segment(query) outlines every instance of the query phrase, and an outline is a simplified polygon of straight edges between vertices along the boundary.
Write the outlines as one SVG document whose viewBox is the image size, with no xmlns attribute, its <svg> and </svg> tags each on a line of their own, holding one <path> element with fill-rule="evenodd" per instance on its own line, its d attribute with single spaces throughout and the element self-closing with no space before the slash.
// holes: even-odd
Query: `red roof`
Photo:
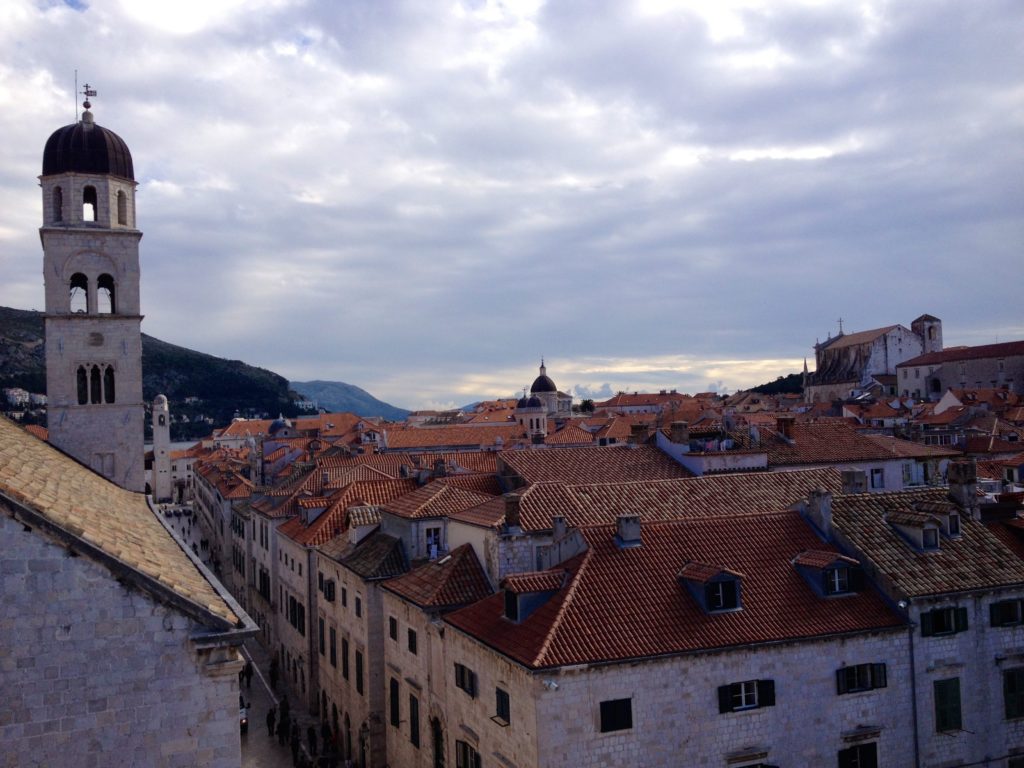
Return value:
<svg viewBox="0 0 1024 768">
<path fill-rule="evenodd" d="M 927 353 L 898 364 L 897 367 L 932 365 L 955 361 L 976 359 L 995 358 L 1019 355 L 1024 355 L 1024 340 L 994 344 L 975 346 L 967 346 L 948 348 L 942 351 Z"/>
<path fill-rule="evenodd" d="M 434 609 L 449 609 L 478 601 L 490 595 L 492 590 L 471 545 L 464 544 L 438 560 L 429 562 L 385 583 L 384 588 L 423 608 Z"/>
<path fill-rule="evenodd" d="M 385 508 L 386 512 L 409 519 L 444 517 L 471 508 L 489 500 L 490 496 L 463 489 L 441 480 L 436 480 L 387 504 Z"/>
<path fill-rule="evenodd" d="M 691 473 L 656 447 L 644 446 L 562 448 L 516 451 L 504 451 L 499 454 L 500 461 L 510 470 L 527 483 L 552 482 L 573 483 L 668 479 L 691 477 Z"/>
<path fill-rule="evenodd" d="M 567 584 L 524 620 L 516 624 L 504 617 L 504 598 L 500 593 L 447 616 L 446 622 L 529 668 L 540 668 L 631 659 L 813 637 L 902 627 L 902 620 L 873 589 L 840 600 L 819 598 L 791 563 L 801 551 L 825 546 L 796 511 L 752 516 L 696 519 L 644 524 L 642 546 L 620 550 L 613 541 L 614 525 L 582 529 L 590 548 L 555 570 L 568 570 Z M 677 576 L 681 567 L 690 560 L 723 563 L 743 574 L 741 597 L 742 610 L 720 614 L 706 613 Z"/>
</svg>

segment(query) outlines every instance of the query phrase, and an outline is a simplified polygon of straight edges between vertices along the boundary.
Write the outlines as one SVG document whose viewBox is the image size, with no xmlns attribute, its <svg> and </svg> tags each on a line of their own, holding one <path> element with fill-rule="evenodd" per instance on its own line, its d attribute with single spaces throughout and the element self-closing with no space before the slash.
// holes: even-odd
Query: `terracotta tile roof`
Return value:
<svg viewBox="0 0 1024 768">
<path fill-rule="evenodd" d="M 441 480 L 436 480 L 394 500 L 384 506 L 385 512 L 409 519 L 417 519 L 443 517 L 471 508 L 489 500 L 489 496 L 460 488 Z"/>
<path fill-rule="evenodd" d="M 401 539 L 377 531 L 368 535 L 354 546 L 341 536 L 319 547 L 319 551 L 345 566 L 365 580 L 380 580 L 392 578 L 406 572 L 408 568 Z"/>
<path fill-rule="evenodd" d="M 613 523 L 619 514 L 637 514 L 645 521 L 699 517 L 753 515 L 785 509 L 805 499 L 810 490 L 820 486 L 837 494 L 842 488 L 841 471 L 833 468 L 766 473 L 730 474 L 685 479 L 620 483 L 569 485 L 547 483 L 531 486 L 522 493 L 520 505 L 521 526 L 526 531 L 551 529 L 553 515 L 563 515 L 570 526 L 599 525 Z"/>
<path fill-rule="evenodd" d="M 1020 558 L 1024 561 L 1024 520 L 1015 517 L 1007 520 L 999 520 L 991 522 L 985 524 L 989 531 Z"/>
<path fill-rule="evenodd" d="M 514 407 L 509 407 L 505 408 L 496 408 L 484 410 L 480 412 L 472 414 L 466 423 L 472 424 L 489 423 L 507 423 L 515 421 L 515 411 Z"/>
<path fill-rule="evenodd" d="M 444 557 L 424 564 L 387 582 L 384 588 L 422 608 L 442 611 L 451 610 L 483 599 L 493 592 L 471 545 L 465 543 Z"/>
<path fill-rule="evenodd" d="M 813 549 L 800 553 L 793 561 L 794 565 L 801 565 L 816 568 L 825 568 L 832 565 L 837 562 L 855 566 L 859 565 L 858 561 L 854 559 L 840 554 L 832 550 L 823 550 Z"/>
<path fill-rule="evenodd" d="M 318 461 L 320 465 L 327 468 L 350 468 L 360 466 L 371 467 L 392 477 L 399 477 L 401 467 L 405 466 L 412 470 L 426 469 L 433 470 L 436 461 L 443 460 L 450 473 L 475 472 L 492 474 L 497 472 L 497 457 L 495 452 L 491 451 L 484 452 L 475 451 L 469 452 L 417 453 L 400 453 L 366 454 L 354 456 L 336 456 L 326 457 Z"/>
<path fill-rule="evenodd" d="M 833 422 L 794 423 L 791 428 L 792 441 L 788 442 L 777 436 L 762 435 L 762 445 L 767 451 L 769 466 L 787 466 L 803 464 L 839 463 L 853 461 L 885 460 L 892 458 L 892 453 L 845 423 Z"/>
<path fill-rule="evenodd" d="M 416 481 L 412 479 L 384 480 L 355 482 L 329 498 L 330 506 L 308 525 L 304 524 L 300 516 L 295 516 L 283 523 L 278 529 L 279 534 L 305 546 L 315 547 L 323 544 L 347 530 L 346 523 L 349 519 L 345 513 L 350 507 L 379 506 L 414 492 L 417 487 Z M 315 506 L 322 506 L 322 499 L 315 499 Z M 299 499 L 298 504 L 308 503 L 308 500 Z"/>
<path fill-rule="evenodd" d="M 937 446 L 931 446 L 882 434 L 863 433 L 862 436 L 889 453 L 892 458 L 945 458 L 962 455 L 958 450 Z"/>
<path fill-rule="evenodd" d="M 499 460 L 526 483 L 552 482 L 573 483 L 668 479 L 691 477 L 691 473 L 657 448 L 647 445 L 642 446 L 563 448 L 541 450 L 503 451 L 499 453 Z"/>
<path fill-rule="evenodd" d="M 947 348 L 942 351 L 929 353 L 911 359 L 897 365 L 897 367 L 933 365 L 964 360 L 980 359 L 1024 355 L 1024 340 L 994 344 L 975 346 L 966 346 Z"/>
<path fill-rule="evenodd" d="M 588 431 L 573 423 L 568 423 L 561 429 L 556 432 L 549 434 L 545 437 L 545 444 L 550 445 L 586 445 L 594 442 L 594 435 Z"/>
<path fill-rule="evenodd" d="M 563 587 L 566 583 L 567 572 L 561 569 L 535 572 L 527 572 L 506 576 L 501 583 L 501 588 L 519 594 L 554 591 Z"/>
<path fill-rule="evenodd" d="M 706 583 L 724 573 L 737 578 L 743 578 L 742 574 L 736 571 L 721 566 L 691 561 L 685 564 L 680 570 L 677 576 L 683 579 L 700 583 Z"/>
<path fill-rule="evenodd" d="M 953 539 L 942 537 L 938 551 L 918 552 L 884 519 L 887 513 L 913 511 L 917 501 L 947 502 L 947 489 L 939 488 L 895 493 L 843 495 L 834 497 L 832 509 L 833 524 L 862 556 L 884 574 L 900 592 L 909 597 L 924 596 L 1003 586 L 1024 582 L 1024 563 L 982 524 L 961 514 L 961 536 Z"/>
<path fill-rule="evenodd" d="M 48 439 L 48 429 L 39 425 L 30 425 L 32 424 L 24 426 L 24 430 L 35 437 L 46 442 Z"/>
<path fill-rule="evenodd" d="M 444 621 L 525 666 L 536 669 L 576 664 L 607 662 L 773 642 L 903 627 L 902 619 L 891 610 L 878 593 L 870 590 L 839 600 L 819 598 L 791 563 L 800 552 L 824 546 L 796 511 L 750 516 L 696 519 L 643 524 L 643 546 L 620 550 L 613 541 L 614 525 L 583 529 L 589 549 L 556 569 L 568 572 L 567 584 L 519 624 L 504 619 L 504 595 L 500 593 L 448 615 Z M 742 574 L 742 610 L 720 614 L 706 614 L 677 576 L 682 565 L 691 561 L 724 563 Z"/>
<path fill-rule="evenodd" d="M 871 342 L 899 327 L 899 325 L 891 325 L 886 327 L 839 336 L 820 346 L 830 349 L 836 349 L 848 347 Z"/>
<path fill-rule="evenodd" d="M 207 454 L 212 450 L 203 446 L 200 441 L 185 449 L 172 451 L 170 453 L 171 461 L 175 460 L 191 458 L 198 458 Z"/>
<path fill-rule="evenodd" d="M 379 525 L 381 518 L 380 506 L 364 506 L 355 506 L 347 508 L 346 528 L 372 526 Z"/>
<path fill-rule="evenodd" d="M 439 478 L 440 482 L 477 493 L 493 496 L 500 496 L 503 492 L 496 474 L 468 474 L 466 475 L 451 475 Z"/>
<path fill-rule="evenodd" d="M 501 497 L 497 497 L 479 505 L 450 515 L 448 520 L 461 522 L 480 527 L 491 529 L 498 529 L 504 523 L 505 507 L 505 500 Z"/>
<path fill-rule="evenodd" d="M 143 577 L 140 581 L 150 580 L 175 593 L 215 618 L 235 626 L 239 619 L 148 506 L 145 496 L 124 490 L 16 426 L 6 418 L 0 417 L 0 494 L 36 512 L 70 535 L 103 551 Z"/>
<path fill-rule="evenodd" d="M 482 425 L 477 424 L 439 427 L 421 427 L 391 426 L 384 430 L 386 446 L 390 450 L 405 450 L 435 447 L 471 447 L 483 449 L 492 449 L 498 446 L 508 447 L 517 444 L 525 445 L 529 442 L 525 432 L 518 424 L 504 425 Z"/>
</svg>

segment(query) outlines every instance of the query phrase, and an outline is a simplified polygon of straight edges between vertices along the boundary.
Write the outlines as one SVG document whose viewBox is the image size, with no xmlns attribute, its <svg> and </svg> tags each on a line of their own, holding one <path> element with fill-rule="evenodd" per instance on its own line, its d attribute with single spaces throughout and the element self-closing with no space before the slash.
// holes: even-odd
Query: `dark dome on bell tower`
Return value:
<svg viewBox="0 0 1024 768">
<path fill-rule="evenodd" d="M 134 181 L 133 161 L 127 144 L 114 132 L 95 123 L 91 112 L 87 108 L 81 121 L 58 129 L 49 137 L 44 148 L 42 176 L 73 172 L 95 174 L 113 175 Z"/>
</svg>

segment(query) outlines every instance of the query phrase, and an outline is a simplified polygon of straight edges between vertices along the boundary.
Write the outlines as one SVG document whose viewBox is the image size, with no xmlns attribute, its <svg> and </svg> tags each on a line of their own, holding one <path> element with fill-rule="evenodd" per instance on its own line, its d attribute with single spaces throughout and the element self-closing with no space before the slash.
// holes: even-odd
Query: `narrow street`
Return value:
<svg viewBox="0 0 1024 768">
<path fill-rule="evenodd" d="M 279 693 L 271 691 L 269 670 L 270 658 L 265 649 L 253 638 L 244 643 L 243 655 L 253 663 L 254 672 L 248 687 L 242 681 L 241 692 L 247 706 L 249 722 L 247 733 L 241 735 L 242 768 L 290 768 L 294 766 L 289 739 L 281 746 L 276 735 L 272 737 L 268 734 L 266 716 L 272 706 L 280 710 L 280 701 L 284 685 L 279 683 Z M 164 514 L 165 520 L 190 549 L 197 553 L 205 565 L 210 568 L 209 553 L 201 548 L 201 529 L 196 516 L 184 513 L 188 506 L 166 505 L 171 514 Z M 300 736 L 300 765 L 334 767 L 342 767 L 342 761 L 322 756 L 322 745 L 318 743 L 319 762 L 309 760 L 307 730 L 310 725 L 318 726 L 305 709 L 291 700 L 290 717 L 298 721 Z M 320 732 L 317 726 L 317 741 L 320 742 Z"/>
</svg>

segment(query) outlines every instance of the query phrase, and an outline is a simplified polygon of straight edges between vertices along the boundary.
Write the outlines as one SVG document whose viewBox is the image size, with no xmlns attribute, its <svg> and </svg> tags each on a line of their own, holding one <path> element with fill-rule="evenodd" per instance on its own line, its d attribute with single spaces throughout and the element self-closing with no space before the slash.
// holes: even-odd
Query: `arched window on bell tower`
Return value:
<svg viewBox="0 0 1024 768">
<path fill-rule="evenodd" d="M 62 187 L 58 186 L 54 187 L 53 200 L 53 218 L 54 222 L 61 222 L 63 219 L 63 194 Z"/>
<path fill-rule="evenodd" d="M 87 373 L 85 367 L 80 365 L 77 370 L 77 397 L 79 405 L 83 405 L 88 403 L 88 386 Z"/>
<path fill-rule="evenodd" d="M 83 221 L 88 222 L 93 222 L 97 221 L 98 208 L 97 207 L 97 192 L 94 186 L 89 185 L 83 188 Z"/>
<path fill-rule="evenodd" d="M 106 366 L 104 373 L 104 379 L 103 386 L 105 403 L 115 403 L 115 386 L 114 371 L 112 366 Z"/>
<path fill-rule="evenodd" d="M 127 195 L 123 190 L 119 190 L 117 194 L 117 214 L 118 224 L 123 225 L 128 225 L 127 204 Z"/>
<path fill-rule="evenodd" d="M 115 286 L 113 277 L 108 274 L 103 274 L 99 276 L 97 283 L 97 302 L 98 306 L 97 310 L 99 314 L 116 314 L 115 293 Z"/>
<path fill-rule="evenodd" d="M 83 273 L 74 273 L 71 278 L 69 288 L 70 312 L 75 313 L 86 313 L 89 311 L 88 298 L 88 279 Z"/>
<path fill-rule="evenodd" d="M 100 371 L 98 366 L 92 365 L 90 373 L 90 402 L 93 404 L 98 404 L 102 402 L 101 379 Z"/>
</svg>

